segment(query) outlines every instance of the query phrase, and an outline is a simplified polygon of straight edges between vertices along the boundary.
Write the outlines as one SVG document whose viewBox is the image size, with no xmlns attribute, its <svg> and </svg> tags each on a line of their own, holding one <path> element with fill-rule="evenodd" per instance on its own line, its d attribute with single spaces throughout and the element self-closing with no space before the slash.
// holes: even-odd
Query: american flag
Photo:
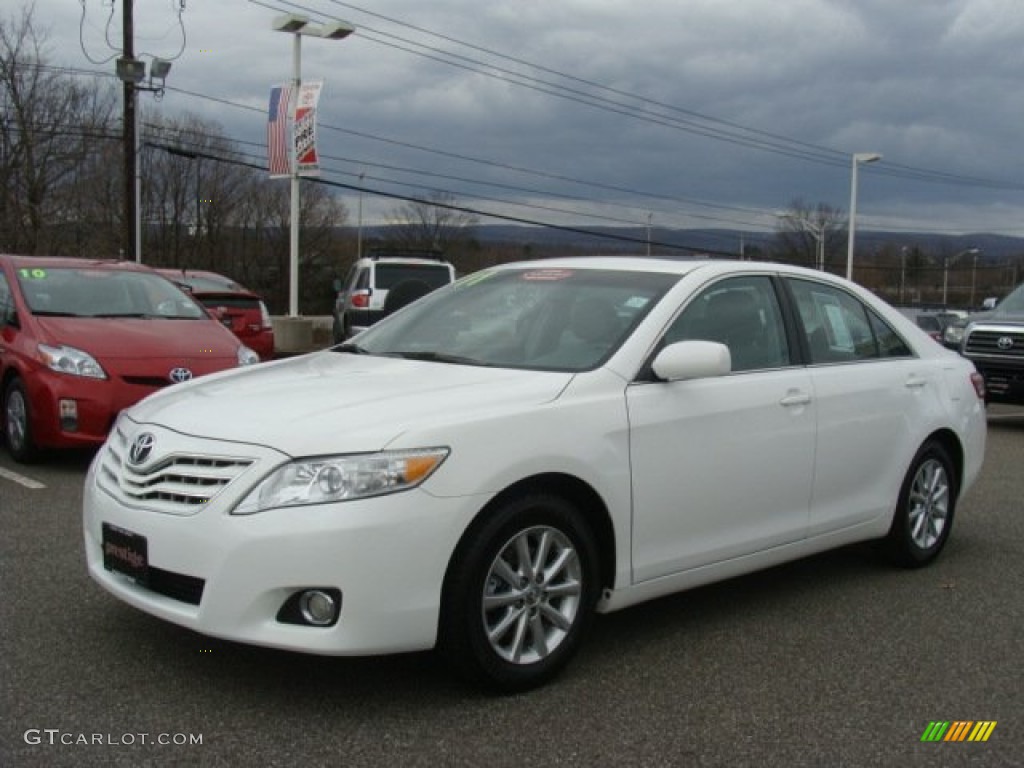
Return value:
<svg viewBox="0 0 1024 768">
<path fill-rule="evenodd" d="M 270 177 L 289 176 L 291 171 L 289 136 L 291 86 L 278 86 L 272 88 L 270 96 L 267 135 L 269 166 Z"/>
</svg>

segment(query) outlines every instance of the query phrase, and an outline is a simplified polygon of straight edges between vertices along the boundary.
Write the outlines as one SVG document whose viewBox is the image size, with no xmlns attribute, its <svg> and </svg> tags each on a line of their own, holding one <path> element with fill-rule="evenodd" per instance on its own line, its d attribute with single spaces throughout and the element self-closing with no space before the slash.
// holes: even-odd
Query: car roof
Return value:
<svg viewBox="0 0 1024 768">
<path fill-rule="evenodd" d="M 156 272 L 151 267 L 136 262 L 112 259 L 96 259 L 73 257 L 41 256 L 32 256 L 9 254 L 0 254 L 0 261 L 7 261 L 14 269 L 25 268 L 42 268 L 91 269 L 109 271 L 136 271 L 150 273 Z"/>
<path fill-rule="evenodd" d="M 699 270 L 726 273 L 745 270 L 776 270 L 800 275 L 834 277 L 827 273 L 775 262 L 742 261 L 731 259 L 709 259 L 705 257 L 682 257 L 678 258 L 639 256 L 573 256 L 504 264 L 495 269 L 565 269 L 569 268 L 668 273 L 683 276 Z"/>
<path fill-rule="evenodd" d="M 155 271 L 174 281 L 188 284 L 195 295 L 199 295 L 211 293 L 229 293 L 242 294 L 256 297 L 258 295 L 236 281 L 226 276 L 215 272 L 203 270 L 179 269 L 160 268 Z M 191 281 L 197 281 L 198 286 Z"/>
</svg>

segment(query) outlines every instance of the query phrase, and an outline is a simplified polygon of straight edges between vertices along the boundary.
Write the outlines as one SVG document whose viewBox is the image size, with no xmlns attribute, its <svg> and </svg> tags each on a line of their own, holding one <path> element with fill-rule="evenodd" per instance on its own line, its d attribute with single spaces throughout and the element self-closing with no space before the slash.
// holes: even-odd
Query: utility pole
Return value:
<svg viewBox="0 0 1024 768">
<path fill-rule="evenodd" d="M 136 130 L 137 121 L 135 84 L 125 78 L 123 86 L 123 167 L 124 201 L 122 251 L 123 259 L 140 261 L 141 255 L 136 246 L 138 234 L 136 220 L 137 215 L 136 188 L 137 163 Z M 123 57 L 128 60 L 134 59 L 133 25 L 133 0 L 122 0 L 123 44 Z"/>
</svg>

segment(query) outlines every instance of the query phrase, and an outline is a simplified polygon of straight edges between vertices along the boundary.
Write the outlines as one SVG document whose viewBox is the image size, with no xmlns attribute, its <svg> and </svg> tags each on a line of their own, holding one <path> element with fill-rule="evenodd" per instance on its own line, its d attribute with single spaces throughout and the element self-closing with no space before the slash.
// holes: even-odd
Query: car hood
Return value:
<svg viewBox="0 0 1024 768">
<path fill-rule="evenodd" d="M 265 445 L 294 456 L 383 450 L 406 431 L 535 406 L 555 399 L 573 378 L 569 373 L 526 371 L 365 356 L 327 351 L 202 379 L 164 391 L 141 402 L 128 413 L 134 421 L 157 424 L 182 433 L 228 441 Z"/>
<path fill-rule="evenodd" d="M 236 358 L 239 341 L 213 319 L 191 320 L 180 320 L 153 318 L 73 318 L 39 317 L 36 321 L 52 343 L 74 347 L 90 354 L 102 363 L 124 359 L 138 359 L 143 352 L 147 358 L 200 359 Z"/>
</svg>

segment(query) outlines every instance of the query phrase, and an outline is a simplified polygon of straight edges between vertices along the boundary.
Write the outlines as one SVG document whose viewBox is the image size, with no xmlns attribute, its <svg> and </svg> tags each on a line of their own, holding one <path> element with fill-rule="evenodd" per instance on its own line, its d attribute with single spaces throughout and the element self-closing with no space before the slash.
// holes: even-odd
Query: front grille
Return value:
<svg viewBox="0 0 1024 768">
<path fill-rule="evenodd" d="M 120 428 L 115 428 L 111 434 L 98 467 L 97 482 L 104 491 L 125 504 L 170 514 L 190 515 L 206 504 L 253 463 L 253 459 L 177 452 L 171 453 L 142 468 L 132 468 L 127 460 L 129 446 L 127 436 Z"/>
<path fill-rule="evenodd" d="M 121 377 L 126 383 L 149 388 L 162 388 L 171 385 L 169 378 L 157 376 L 138 376 L 126 375 Z"/>
<path fill-rule="evenodd" d="M 964 350 L 966 355 L 995 356 L 1024 360 L 1024 331 L 975 329 L 968 336 Z M 1011 339 L 1013 344 L 1007 348 L 1001 348 L 999 343 L 1001 339 Z"/>
</svg>

